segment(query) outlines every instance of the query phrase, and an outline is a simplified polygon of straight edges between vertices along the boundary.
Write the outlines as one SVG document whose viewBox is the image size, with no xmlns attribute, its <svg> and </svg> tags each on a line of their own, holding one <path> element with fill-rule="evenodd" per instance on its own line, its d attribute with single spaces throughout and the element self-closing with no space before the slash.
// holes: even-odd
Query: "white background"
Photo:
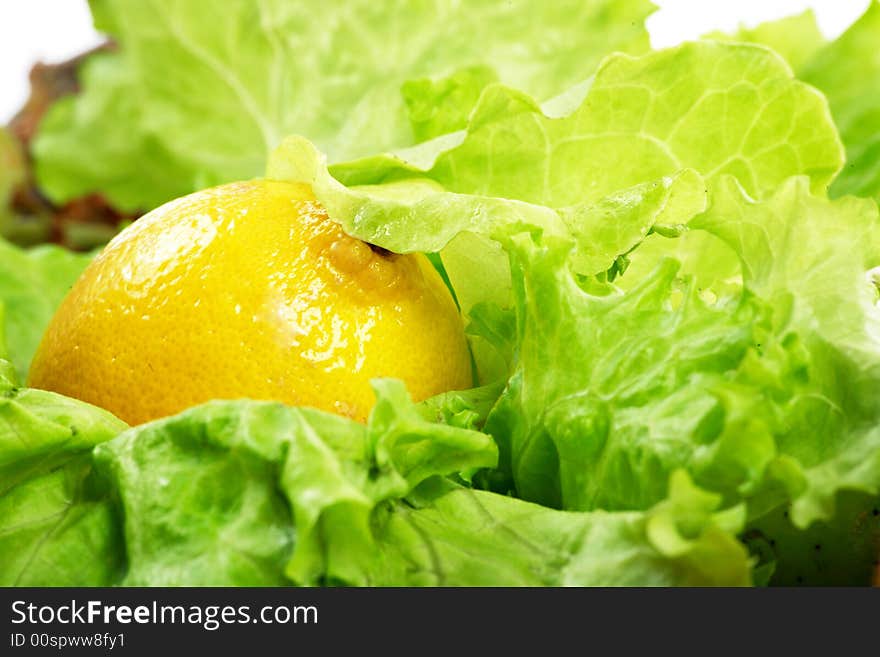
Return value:
<svg viewBox="0 0 880 657">
<path fill-rule="evenodd" d="M 102 39 L 93 29 L 86 0 L 0 0 L 0 123 L 5 123 L 23 103 L 28 93 L 27 74 L 32 63 L 39 60 L 50 62 L 62 61 L 100 43 Z M 763 21 L 799 12 L 809 7 L 814 9 L 821 29 L 826 36 L 833 37 L 840 33 L 865 10 L 871 0 L 653 0 L 661 8 L 647 22 L 653 47 L 666 47 L 715 29 L 731 30 L 741 23 L 752 26 Z M 317 12 L 321 9 L 318 0 L 298 0 L 314 3 Z"/>
</svg>

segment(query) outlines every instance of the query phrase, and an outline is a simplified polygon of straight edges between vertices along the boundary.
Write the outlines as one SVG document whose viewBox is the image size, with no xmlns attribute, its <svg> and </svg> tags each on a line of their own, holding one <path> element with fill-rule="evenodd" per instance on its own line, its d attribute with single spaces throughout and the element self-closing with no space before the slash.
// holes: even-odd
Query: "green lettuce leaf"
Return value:
<svg viewBox="0 0 880 657">
<path fill-rule="evenodd" d="M 440 78 L 424 78 L 405 82 L 401 88 L 413 134 L 414 142 L 421 143 L 466 128 L 469 116 L 485 87 L 498 81 L 497 73 L 491 68 L 486 66 L 472 66 L 460 70 L 446 77 Z"/>
<path fill-rule="evenodd" d="M 36 142 L 38 174 L 56 200 L 99 189 L 125 208 L 147 208 L 198 187 L 258 174 L 264 155 L 287 131 L 306 135 L 285 140 L 269 162 L 268 177 L 308 182 L 333 218 L 358 237 L 393 250 L 430 252 L 446 275 L 464 314 L 483 386 L 413 404 L 400 382 L 376 382 L 377 404 L 366 426 L 318 411 L 244 400 L 213 402 L 130 430 L 101 410 L 48 392 L 18 388 L 45 324 L 88 258 L 49 248 L 24 251 L 0 242 L 0 567 L 0 585 L 738 585 L 752 583 L 865 583 L 880 547 L 880 287 L 865 276 L 880 264 L 880 218 L 872 200 L 825 196 L 842 165 L 842 146 L 823 95 L 793 77 L 786 61 L 763 46 L 706 41 L 638 57 L 612 54 L 586 82 L 601 54 L 612 48 L 643 51 L 645 2 L 626 2 L 632 21 L 608 2 L 542 5 L 522 13 L 490 1 L 463 7 L 436 0 L 389 24 L 386 7 L 332 4 L 317 15 L 270 0 L 257 6 L 237 0 L 211 24 L 200 8 L 164 0 L 129 7 L 118 0 L 92 0 L 97 24 L 119 39 L 121 51 L 89 58 L 82 72 L 85 93 L 54 105 Z M 827 89 L 851 159 L 831 191 L 875 194 L 870 48 L 878 4 L 845 36 L 824 48 L 809 13 L 736 35 L 776 49 L 814 85 Z M 419 143 L 411 148 L 341 163 L 341 159 Z"/>
<path fill-rule="evenodd" d="M 738 586 L 750 584 L 750 564 L 746 552 L 729 532 L 737 531 L 742 522 L 741 508 L 716 513 L 719 498 L 695 488 L 681 471 L 672 480 L 669 498 L 646 512 L 610 513 L 601 511 L 578 513 L 557 511 L 493 493 L 456 487 L 435 479 L 427 482 L 405 501 L 388 508 L 378 520 L 379 549 L 370 580 L 373 585 L 444 586 Z"/>
<path fill-rule="evenodd" d="M 4 392 L 7 390 L 16 386 L 18 382 L 17 374 L 15 368 L 8 355 L 8 349 L 5 332 L 5 306 L 0 302 L 0 392 Z"/>
<path fill-rule="evenodd" d="M 378 505 L 406 496 L 414 486 L 432 475 L 495 465 L 497 453 L 490 436 L 465 429 L 429 423 L 419 413 L 399 381 L 376 381 L 378 400 L 367 426 L 331 414 L 263 402 L 211 402 L 174 417 L 136 427 L 96 449 L 97 464 L 116 489 L 124 512 L 128 570 L 124 585 L 267 585 L 288 583 L 313 584 L 323 582 L 364 583 L 373 550 L 372 515 Z"/>
<path fill-rule="evenodd" d="M 214 182 L 175 157 L 158 137 L 144 129 L 136 129 L 132 122 L 139 121 L 144 112 L 139 78 L 123 53 L 98 53 L 88 57 L 79 67 L 78 76 L 85 93 L 81 96 L 66 96 L 54 102 L 41 120 L 36 139 L 31 143 L 36 178 L 42 191 L 58 204 L 92 192 L 101 192 L 115 207 L 137 213 L 147 211 L 170 199 L 184 195 Z"/>
<path fill-rule="evenodd" d="M 846 150 L 846 164 L 830 190 L 834 196 L 852 194 L 880 198 L 880 92 L 880 64 L 876 55 L 876 44 L 880 38 L 880 2 L 872 0 L 864 13 L 842 36 L 827 44 L 817 28 L 811 9 L 799 15 L 767 23 L 729 35 L 714 33 L 706 36 L 718 39 L 730 39 L 767 45 L 786 58 L 799 77 L 820 90 L 826 96 Z"/>
<path fill-rule="evenodd" d="M 503 385 L 498 383 L 463 391 L 452 391 L 440 394 L 418 403 L 419 411 L 425 419 L 443 424 L 472 429 L 481 429 L 491 409 L 501 392 Z"/>
<path fill-rule="evenodd" d="M 813 190 L 824 190 L 842 165 L 842 149 L 824 99 L 813 89 L 792 78 L 791 69 L 777 56 L 763 47 L 702 41 L 639 57 L 615 55 L 604 60 L 587 91 L 566 100 L 570 114 L 550 117 L 532 97 L 499 84 L 483 90 L 465 131 L 441 137 L 410 150 L 328 166 L 325 157 L 306 138 L 289 137 L 270 159 L 267 177 L 309 183 L 330 214 L 352 235 L 397 252 L 438 252 L 464 315 L 480 304 L 512 305 L 508 258 L 492 237 L 512 225 L 529 225 L 545 233 L 575 240 L 572 260 L 577 274 L 615 277 L 629 266 L 628 254 L 653 233 L 674 235 L 705 208 L 705 183 L 725 173 L 735 173 L 748 191 L 762 197 L 790 175 L 808 174 Z M 505 353 L 481 337 L 471 342 L 481 382 L 489 382 L 507 374 Z"/>
<path fill-rule="evenodd" d="M 781 55 L 790 65 L 795 72 L 800 71 L 813 55 L 826 44 L 826 40 L 818 26 L 815 15 L 811 8 L 799 14 L 785 17 L 777 20 L 765 22 L 753 27 L 741 25 L 737 31 L 730 34 L 716 31 L 705 35 L 704 38 L 729 41 L 738 41 L 765 45 Z"/>
<path fill-rule="evenodd" d="M 20 380 L 24 381 L 33 355 L 56 308 L 92 257 L 88 254 L 74 253 L 60 247 L 45 245 L 25 250 L 11 244 L 0 238 L 0 302 L 5 308 L 5 332 L 10 358 L 15 366 Z"/>
<path fill-rule="evenodd" d="M 875 391 L 880 387 L 880 309 L 865 273 L 880 262 L 880 221 L 874 201 L 846 197 L 833 202 L 809 194 L 804 179 L 793 179 L 766 202 L 752 201 L 734 181 L 727 179 L 718 184 L 710 210 L 693 225 L 714 234 L 734 249 L 742 262 L 745 290 L 767 300 L 774 310 L 770 329 L 783 345 L 796 345 L 802 362 L 801 385 L 791 382 L 775 392 L 790 395 L 785 404 L 783 422 L 774 433 L 782 469 L 793 469 L 796 462 L 802 470 L 788 484 L 796 493 L 791 512 L 793 522 L 800 527 L 833 518 L 836 494 L 845 489 L 876 495 L 880 494 L 880 402 Z"/>
<path fill-rule="evenodd" d="M 543 238 L 538 243 L 529 233 L 512 236 L 509 246 L 517 299 L 518 357 L 513 376 L 485 428 L 500 442 L 502 465 L 511 472 L 519 496 L 550 506 L 581 510 L 636 510 L 648 508 L 666 496 L 670 472 L 690 465 L 699 475 L 698 451 L 707 469 L 717 457 L 723 459 L 734 491 L 744 467 L 760 468 L 771 455 L 772 443 L 746 434 L 749 444 L 715 454 L 708 448 L 723 441 L 724 425 L 748 422 L 749 408 L 726 410 L 724 401 L 729 375 L 762 338 L 768 309 L 755 302 L 728 301 L 716 307 L 703 302 L 694 283 L 677 281 L 678 264 L 668 259 L 625 294 L 595 295 L 582 290 L 566 263 L 571 243 Z M 724 481 L 716 475 L 710 483 L 716 491 Z M 740 434 L 735 427 L 727 440 L 735 442 Z M 747 396 L 741 403 L 755 402 Z"/>
<path fill-rule="evenodd" d="M 217 401 L 129 430 L 107 441 L 124 426 L 97 411 L 87 439 L 66 441 L 16 416 L 6 425 L 55 445 L 54 459 L 44 459 L 29 477 L 0 492 L 0 581 L 3 585 L 68 586 L 143 585 L 265 585 L 316 584 L 502 586 L 545 585 L 748 585 L 751 561 L 734 534 L 742 528 L 744 507 L 717 511 L 722 498 L 697 489 L 683 472 L 674 473 L 669 497 L 645 512 L 580 514 L 555 511 L 493 493 L 472 490 L 434 475 L 493 465 L 496 450 L 488 435 L 425 421 L 433 409 L 480 405 L 481 394 L 453 403 L 451 395 L 432 401 L 431 407 L 413 405 L 400 382 L 382 381 L 376 383 L 379 401 L 367 427 L 331 414 L 266 402 Z M 31 404 L 30 415 L 52 415 L 45 406 Z M 39 447 L 32 443 L 25 460 L 35 461 Z M 28 407 L 29 391 L 24 391 L 15 404 Z M 95 443 L 96 474 L 87 448 Z M 78 424 L 82 426 L 89 406 L 82 404 Z M 0 434 L 0 446 L 9 446 L 9 439 Z"/>
<path fill-rule="evenodd" d="M 668 474 L 685 467 L 699 486 L 720 493 L 728 505 L 746 501 L 752 521 L 782 509 L 798 531 L 818 522 L 835 523 L 838 496 L 857 492 L 867 514 L 880 494 L 880 311 L 865 273 L 880 259 L 880 223 L 874 202 L 850 197 L 833 202 L 811 192 L 808 178 L 792 178 L 767 200 L 752 200 L 733 177 L 723 177 L 712 184 L 709 210 L 689 223 L 689 231 L 706 231 L 728 247 L 741 262 L 742 283 L 728 294 L 705 294 L 691 275 L 680 279 L 675 260 L 663 260 L 624 292 L 600 295 L 585 291 L 567 263 L 572 242 L 519 232 L 508 239 L 517 303 L 517 362 L 508 386 L 485 425 L 500 443 L 501 462 L 523 498 L 569 509 L 642 510 L 666 497 Z M 828 539 L 843 551 L 832 557 L 865 569 L 867 551 L 847 552 L 847 541 Z M 871 530 L 866 528 L 861 541 L 870 544 Z"/>
<path fill-rule="evenodd" d="M 93 475 L 89 454 L 67 460 L 65 464 L 0 492 L 0 586 L 110 586 L 116 584 L 124 570 L 125 552 L 118 518 L 107 491 Z"/>
<path fill-rule="evenodd" d="M 434 251 L 458 231 L 417 224 L 418 215 L 398 229 L 395 215 L 384 234 L 370 214 L 370 202 L 384 202 L 398 213 L 443 191 L 453 203 L 455 193 L 500 198 L 553 208 L 594 203 L 610 194 L 691 168 L 709 178 L 726 173 L 735 175 L 749 193 L 761 197 L 792 175 L 809 175 L 813 190 L 823 191 L 842 167 L 842 148 L 824 99 L 814 89 L 792 78 L 791 69 L 775 54 L 752 45 L 696 42 L 639 57 L 616 55 L 605 58 L 581 102 L 566 116 L 550 118 L 530 95 L 499 85 L 486 87 L 464 133 L 451 135 L 406 151 L 335 164 L 326 172 L 321 156 L 296 138 L 272 157 L 268 176 L 290 178 L 316 184 L 316 194 L 353 233 L 395 250 Z M 475 216 L 470 223 L 488 221 Z"/>
<path fill-rule="evenodd" d="M 34 142 L 39 184 L 55 202 L 93 191 L 103 192 L 115 206 L 129 210 L 146 209 L 199 188 L 262 174 L 266 155 L 288 133 L 305 134 L 338 160 L 403 146 L 461 122 L 486 75 L 459 86 L 458 70 L 484 67 L 506 83 L 521 87 L 545 99 L 588 77 L 602 56 L 612 51 L 642 52 L 649 47 L 644 20 L 654 7 L 648 0 L 601 0 L 522 4 L 488 0 L 463 4 L 446 0 L 387 3 L 333 0 L 314 7 L 279 1 L 228 0 L 220 13 L 201 3 L 181 3 L 170 0 L 131 3 L 118 0 L 90 0 L 96 26 L 119 43 L 120 52 L 90 59 L 83 72 L 83 92 L 51 107 Z M 428 90 L 435 99 L 450 93 L 437 116 L 425 117 L 425 105 L 411 94 L 414 88 Z M 401 88 L 407 80 L 420 80 L 415 87 Z M 441 77 L 452 81 L 431 83 Z"/>
<path fill-rule="evenodd" d="M 115 582 L 122 568 L 124 553 L 117 521 L 106 491 L 91 473 L 90 452 L 95 445 L 112 438 L 125 429 L 125 424 L 107 412 L 87 404 L 49 392 L 11 387 L 4 385 L 0 358 L 0 565 L 0 586 L 68 586 L 109 585 Z"/>
<path fill-rule="evenodd" d="M 617 256 L 635 247 L 658 223 L 682 224 L 705 208 L 704 183 L 698 174 L 688 169 L 575 205 L 555 207 L 502 196 L 485 195 L 472 189 L 447 191 L 426 172 L 423 176 L 376 185 L 346 187 L 331 175 L 323 155 L 305 138 L 291 137 L 273 154 L 268 167 L 268 178 L 310 183 L 332 218 L 343 223 L 346 230 L 362 239 L 397 252 L 439 252 L 462 310 L 467 310 L 480 301 L 503 302 L 509 300 L 509 272 L 502 251 L 487 238 L 508 225 L 529 225 L 547 233 L 574 238 L 579 244 L 575 256 L 578 271 L 590 275 L 612 267 Z M 494 94 L 518 93 L 498 86 L 482 95 L 483 100 Z M 474 117 L 481 118 L 479 107 Z M 372 170 L 366 175 L 381 175 Z"/>
<path fill-rule="evenodd" d="M 853 194 L 880 198 L 880 58 L 877 54 L 877 44 L 880 39 L 880 2 L 873 0 L 864 15 L 836 40 L 820 51 L 803 66 L 799 73 L 803 79 L 819 88 L 827 97 L 835 120 L 846 148 L 847 160 L 846 165 L 831 190 L 834 195 Z"/>
<path fill-rule="evenodd" d="M 401 498 L 426 477 L 494 465 L 497 451 L 489 435 L 428 422 L 398 381 L 376 381 L 379 399 L 368 426 L 326 413 L 263 402 L 213 402 L 176 416 L 130 429 L 108 413 L 83 403 L 40 390 L 8 389 L 0 396 L 0 557 L 0 584 L 41 586 L 174 585 L 280 585 L 329 581 L 362 584 L 376 546 L 371 522 L 376 507 Z"/>
<path fill-rule="evenodd" d="M 127 569 L 120 583 L 128 586 L 237 585 L 268 586 L 290 584 L 282 573 L 293 546 L 294 532 L 285 498 L 274 484 L 282 451 L 281 443 L 265 427 L 280 433 L 284 428 L 283 407 L 250 408 L 247 404 L 217 404 L 194 408 L 179 416 L 136 427 L 95 451 L 99 471 L 110 481 L 121 508 Z"/>
<path fill-rule="evenodd" d="M 93 446 L 110 439 L 126 428 L 125 424 L 107 411 L 65 396 L 46 391 L 26 388 L 11 388 L 0 391 L 0 494 L 23 480 L 66 461 L 75 455 L 90 451 Z"/>
</svg>

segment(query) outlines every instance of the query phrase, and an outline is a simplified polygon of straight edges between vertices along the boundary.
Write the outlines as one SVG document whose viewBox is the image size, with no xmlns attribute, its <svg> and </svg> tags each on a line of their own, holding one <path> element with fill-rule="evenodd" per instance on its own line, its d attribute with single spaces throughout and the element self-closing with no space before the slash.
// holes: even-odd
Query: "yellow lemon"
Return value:
<svg viewBox="0 0 880 657">
<path fill-rule="evenodd" d="M 96 404 L 134 425 L 213 399 L 250 397 L 315 407 L 364 421 L 375 400 L 368 381 L 377 376 L 403 379 L 415 400 L 472 385 L 470 360 L 460 316 L 444 283 L 425 256 L 393 254 L 348 236 L 328 217 L 307 186 L 258 180 L 228 184 L 183 197 L 156 209 L 121 232 L 87 268 L 63 302 L 44 335 L 30 370 L 29 384 Z"/>
</svg>

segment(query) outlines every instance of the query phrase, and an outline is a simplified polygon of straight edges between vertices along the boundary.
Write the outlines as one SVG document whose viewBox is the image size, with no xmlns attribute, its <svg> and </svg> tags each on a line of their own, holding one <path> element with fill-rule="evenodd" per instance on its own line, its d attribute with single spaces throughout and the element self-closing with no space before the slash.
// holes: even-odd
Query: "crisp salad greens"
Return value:
<svg viewBox="0 0 880 657">
<path fill-rule="evenodd" d="M 338 160 L 380 152 L 462 127 L 483 85 L 500 79 L 546 100 L 588 77 L 603 56 L 612 51 L 643 52 L 649 47 L 644 21 L 653 8 L 648 0 L 567 0 L 550 3 L 508 3 L 495 0 L 424 0 L 375 3 L 370 0 L 330 0 L 319 7 L 282 0 L 228 0 L 218 13 L 198 2 L 90 0 L 96 27 L 119 42 L 120 51 L 91 58 L 82 71 L 84 93 L 52 107 L 34 144 L 39 182 L 52 200 L 64 200 L 98 188 L 122 209 L 146 209 L 206 186 L 262 175 L 267 154 L 286 134 L 307 134 Z M 84 163 L 82 145 L 88 144 L 89 156 Z"/>
<path fill-rule="evenodd" d="M 774 48 L 785 57 L 800 78 L 821 90 L 827 98 L 837 126 L 847 150 L 847 165 L 835 181 L 831 193 L 836 196 L 850 194 L 880 198 L 880 87 L 880 64 L 875 45 L 880 26 L 880 3 L 872 1 L 864 14 L 841 37 L 827 44 L 817 26 L 814 15 L 809 11 L 797 16 L 766 24 L 754 29 L 744 29 L 734 35 L 721 35 L 721 38 L 758 43 Z"/>
<path fill-rule="evenodd" d="M 76 253 L 51 245 L 43 245 L 26 251 L 0 239 L 0 301 L 6 310 L 5 334 L 9 349 L 9 357 L 16 367 L 19 377 L 23 379 L 44 330 L 64 296 L 91 259 L 89 254 Z"/>
<path fill-rule="evenodd" d="M 0 585 L 732 586 L 778 584 L 868 584 L 880 556 L 880 71 L 880 1 L 839 38 L 826 42 L 810 14 L 652 52 L 643 23 L 652 7 L 645 2 L 510 3 L 429 1 L 403 7 L 335 1 L 310 14 L 282 2 L 230 2 L 228 11 L 208 20 L 200 3 L 92 1 L 96 24 L 117 39 L 118 50 L 91 56 L 81 71 L 83 91 L 52 106 L 32 146 L 41 189 L 58 202 L 97 191 L 121 207 L 146 209 L 202 186 L 252 176 L 308 183 L 334 220 L 354 236 L 394 252 L 427 252 L 446 277 L 467 325 L 479 386 L 414 403 L 400 381 L 374 380 L 376 404 L 366 425 L 319 411 L 254 400 L 214 401 L 144 425 L 129 427 L 100 408 L 23 385 L 30 359 L 53 310 L 91 256 L 46 246 L 28 250 L 0 244 Z"/>
</svg>

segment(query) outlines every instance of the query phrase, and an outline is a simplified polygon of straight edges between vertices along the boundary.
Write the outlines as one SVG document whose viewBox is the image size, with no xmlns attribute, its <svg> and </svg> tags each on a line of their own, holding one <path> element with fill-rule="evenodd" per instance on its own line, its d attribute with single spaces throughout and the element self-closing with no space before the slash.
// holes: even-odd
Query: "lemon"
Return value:
<svg viewBox="0 0 880 657">
<path fill-rule="evenodd" d="M 131 424 L 139 424 L 215 398 L 256 398 L 318 408 L 364 421 L 375 400 L 369 381 L 375 377 L 402 378 L 415 400 L 472 385 L 470 359 L 459 313 L 443 281 L 423 254 L 392 254 L 346 235 L 314 198 L 308 186 L 262 180 L 226 184 L 178 199 L 150 212 L 116 236 L 82 274 L 54 316 L 40 344 L 30 370 L 29 385 L 74 397 L 105 408 Z"/>
</svg>

